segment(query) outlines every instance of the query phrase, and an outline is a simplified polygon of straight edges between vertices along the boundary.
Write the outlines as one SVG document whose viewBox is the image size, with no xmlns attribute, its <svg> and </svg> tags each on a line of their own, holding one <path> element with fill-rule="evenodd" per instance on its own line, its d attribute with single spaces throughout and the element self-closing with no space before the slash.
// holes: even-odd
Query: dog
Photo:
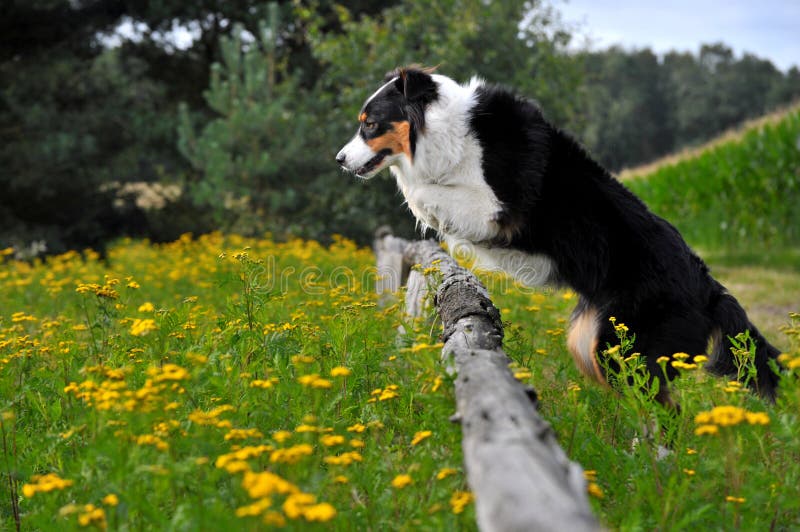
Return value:
<svg viewBox="0 0 800 532">
<path fill-rule="evenodd" d="M 667 384 L 678 372 L 669 362 L 665 374 L 657 360 L 677 353 L 704 354 L 712 340 L 713 346 L 706 369 L 723 376 L 736 376 L 739 369 L 731 351 L 731 338 L 747 330 L 754 342 L 756 376 L 748 384 L 769 401 L 775 399 L 778 376 L 771 367 L 779 352 L 758 331 L 735 298 L 712 277 L 706 264 L 695 254 L 672 225 L 654 213 L 587 153 L 576 140 L 547 121 L 537 104 L 501 86 L 488 84 L 476 77 L 463 85 L 430 69 L 408 66 L 389 73 L 380 87 L 365 102 L 359 114 L 358 132 L 335 156 L 342 168 L 367 180 L 389 166 L 410 209 L 423 229 L 433 228 L 451 249 L 467 244 L 475 251 L 479 265 L 503 269 L 528 286 L 551 284 L 570 287 L 580 296 L 570 321 L 567 345 L 581 372 L 601 382 L 609 382 L 619 367 L 604 351 L 618 342 L 611 316 L 626 324 L 635 335 L 634 350 L 642 354 L 651 379 L 660 380 L 657 401 L 671 405 Z"/>
</svg>

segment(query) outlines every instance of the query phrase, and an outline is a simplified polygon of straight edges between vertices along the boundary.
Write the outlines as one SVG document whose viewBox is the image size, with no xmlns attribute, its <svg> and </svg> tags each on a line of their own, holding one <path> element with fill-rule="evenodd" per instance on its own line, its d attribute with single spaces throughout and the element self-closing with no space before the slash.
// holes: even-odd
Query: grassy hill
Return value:
<svg viewBox="0 0 800 532">
<path fill-rule="evenodd" d="M 672 222 L 692 245 L 709 250 L 723 250 L 737 254 L 785 253 L 785 248 L 800 246 L 800 118 L 800 107 L 796 107 L 753 123 L 739 131 L 727 134 L 701 148 L 670 157 L 651 165 L 623 172 L 620 176 L 633 191 L 642 197 L 655 212 Z"/>
</svg>

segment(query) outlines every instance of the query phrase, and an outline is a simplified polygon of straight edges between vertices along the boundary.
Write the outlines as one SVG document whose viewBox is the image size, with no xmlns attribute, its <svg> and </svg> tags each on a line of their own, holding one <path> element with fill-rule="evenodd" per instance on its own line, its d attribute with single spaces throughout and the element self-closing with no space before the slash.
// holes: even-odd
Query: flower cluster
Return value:
<svg viewBox="0 0 800 532">
<path fill-rule="evenodd" d="M 694 420 L 696 425 L 695 434 L 700 435 L 708 434 L 712 435 L 719 434 L 719 427 L 729 427 L 744 423 L 752 425 L 767 425 L 770 421 L 769 416 L 763 412 L 750 412 L 741 407 L 729 405 L 715 407 L 711 410 L 698 413 Z"/>
</svg>

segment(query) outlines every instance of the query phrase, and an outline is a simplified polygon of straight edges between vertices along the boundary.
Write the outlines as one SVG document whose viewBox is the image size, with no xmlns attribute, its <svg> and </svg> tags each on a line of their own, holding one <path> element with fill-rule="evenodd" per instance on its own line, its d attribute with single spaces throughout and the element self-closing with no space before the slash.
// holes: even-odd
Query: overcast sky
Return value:
<svg viewBox="0 0 800 532">
<path fill-rule="evenodd" d="M 604 48 L 616 43 L 628 47 L 649 47 L 659 54 L 672 49 L 697 52 L 701 43 L 722 41 L 732 48 L 738 57 L 745 51 L 770 60 L 783 71 L 794 65 L 800 65 L 800 0 L 578 0 L 553 0 L 554 5 L 562 14 L 564 21 L 577 26 L 579 33 L 590 37 L 594 48 Z"/>
</svg>

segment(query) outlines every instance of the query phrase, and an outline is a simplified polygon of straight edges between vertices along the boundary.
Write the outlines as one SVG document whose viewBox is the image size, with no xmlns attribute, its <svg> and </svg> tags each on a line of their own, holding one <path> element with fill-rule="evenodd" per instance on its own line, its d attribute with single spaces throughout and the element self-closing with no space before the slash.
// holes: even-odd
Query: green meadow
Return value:
<svg viewBox="0 0 800 532">
<path fill-rule="evenodd" d="M 459 427 L 448 420 L 454 412 L 453 382 L 440 362 L 440 325 L 432 315 L 412 322 L 404 316 L 401 299 L 377 305 L 373 252 L 338 236 L 330 246 L 300 239 L 283 242 L 215 233 L 162 245 L 126 240 L 117 242 L 103 259 L 89 250 L 25 262 L 11 260 L 7 249 L 0 264 L 0 525 L 3 529 L 42 530 L 260 530 L 266 528 L 356 530 L 475 530 L 474 503 L 462 464 Z M 735 383 L 706 375 L 702 354 L 677 357 L 681 374 L 672 387 L 681 412 L 672 414 L 633 388 L 617 392 L 582 379 L 565 348 L 565 327 L 576 296 L 570 291 L 528 290 L 499 275 L 481 275 L 505 321 L 505 345 L 515 376 L 538 390 L 542 415 L 553 424 L 564 450 L 584 468 L 594 510 L 606 528 L 626 530 L 741 529 L 795 529 L 800 527 L 800 314 L 800 283 L 796 263 L 800 169 L 796 146 L 800 113 L 785 120 L 630 184 L 656 211 L 676 223 L 747 307 L 756 308 L 755 321 L 783 352 L 781 394 L 776 404 L 767 404 Z M 617 322 L 621 345 L 610 346 L 625 370 L 637 375 L 635 332 Z M 739 249 L 765 257 L 754 266 Z M 750 357 L 746 340 L 736 356 Z M 673 451 L 657 460 L 662 444 Z"/>
</svg>

